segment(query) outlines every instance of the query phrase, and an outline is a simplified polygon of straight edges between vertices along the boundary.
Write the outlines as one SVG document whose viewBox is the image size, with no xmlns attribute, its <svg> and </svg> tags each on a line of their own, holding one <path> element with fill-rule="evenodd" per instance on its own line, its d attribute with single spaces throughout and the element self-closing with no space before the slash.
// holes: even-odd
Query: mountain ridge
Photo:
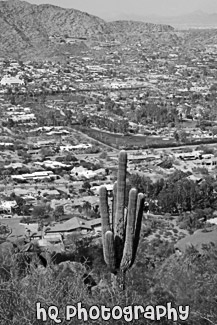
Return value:
<svg viewBox="0 0 217 325">
<path fill-rule="evenodd" d="M 173 27 L 153 24 L 142 22 L 105 22 L 103 19 L 75 9 L 69 9 L 47 4 L 38 5 L 29 3 L 25 1 L 15 0 L 0 1 L 0 56 L 7 55 L 11 53 L 17 53 L 17 55 L 26 54 L 30 52 L 34 55 L 39 55 L 44 52 L 52 54 L 56 51 L 65 52 L 73 52 L 79 50 L 80 45 L 83 50 L 87 49 L 87 45 L 83 40 L 99 40 L 103 41 L 113 39 L 115 34 L 143 32 L 161 32 L 172 31 Z M 65 42 L 65 38 L 83 38 L 79 45 L 79 40 L 74 44 Z"/>
<path fill-rule="evenodd" d="M 207 13 L 200 10 L 197 10 L 192 12 L 184 14 L 176 15 L 172 16 L 148 15 L 145 16 L 141 15 L 134 14 L 118 13 L 117 14 L 113 13 L 110 18 L 109 15 L 103 15 L 103 17 L 106 21 L 110 22 L 114 20 L 128 20 L 145 21 L 151 23 L 167 25 L 170 25 L 174 27 L 174 28 L 178 28 L 184 26 L 189 28 L 194 26 L 197 27 L 197 26 L 203 28 L 201 27 L 207 28 L 210 26 L 215 26 L 217 29 L 217 13 Z"/>
</svg>

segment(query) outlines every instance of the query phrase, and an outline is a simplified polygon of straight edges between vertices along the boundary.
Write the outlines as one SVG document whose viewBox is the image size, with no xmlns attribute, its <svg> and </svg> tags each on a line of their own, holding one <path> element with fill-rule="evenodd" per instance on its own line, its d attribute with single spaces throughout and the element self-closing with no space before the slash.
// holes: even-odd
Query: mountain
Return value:
<svg viewBox="0 0 217 325">
<path fill-rule="evenodd" d="M 174 28 L 168 25 L 156 24 L 152 23 L 148 23 L 140 21 L 122 20 L 117 21 L 109 22 L 108 25 L 111 29 L 113 33 L 115 33 L 119 34 L 124 33 L 128 35 L 129 33 L 132 34 L 148 32 L 152 33 L 159 32 L 169 32 L 174 30 Z"/>
<path fill-rule="evenodd" d="M 46 4 L 36 5 L 23 1 L 13 0 L 7 1 L 0 1 L 0 56 L 6 56 L 6 55 L 30 58 L 38 58 L 57 57 L 69 54 L 75 54 L 87 50 L 89 41 L 98 40 L 104 41 L 114 38 L 114 34 L 120 34 L 132 32 L 141 32 L 146 31 L 151 32 L 172 30 L 170 26 L 162 26 L 158 27 L 154 24 L 147 24 L 143 22 L 116 22 L 106 23 L 103 19 L 75 9 L 68 9 Z"/>
<path fill-rule="evenodd" d="M 78 45 L 64 44 L 64 40 L 62 38 L 62 45 L 51 41 L 52 36 L 55 36 L 55 40 L 61 42 L 60 36 L 65 38 L 67 37 L 88 38 L 96 35 L 105 35 L 111 33 L 106 22 L 99 18 L 77 10 L 71 9 L 65 9 L 51 5 L 33 5 L 23 1 L 11 0 L 13 1 L 0 1 L 0 55 L 4 55 L 4 53 L 31 53 L 36 56 L 42 52 L 49 54 L 58 51 L 63 53 L 71 50 L 75 50 Z M 82 50 L 86 48 L 85 44 L 80 41 Z"/>
<path fill-rule="evenodd" d="M 210 14 L 202 12 L 203 11 L 198 10 L 188 14 L 171 17 L 165 17 L 160 19 L 152 20 L 158 23 L 165 23 L 170 24 L 175 27 L 178 28 L 217 28 L 217 13 Z"/>
<path fill-rule="evenodd" d="M 162 16 L 154 15 L 146 15 L 148 16 L 141 15 L 121 13 L 114 13 L 109 16 L 108 14 L 103 16 L 107 21 L 118 20 L 130 20 L 148 22 L 156 24 L 163 24 L 170 25 L 176 28 L 182 29 L 195 28 L 217 28 L 217 13 L 208 14 L 202 11 L 198 10 L 187 14 L 166 17 Z"/>
</svg>

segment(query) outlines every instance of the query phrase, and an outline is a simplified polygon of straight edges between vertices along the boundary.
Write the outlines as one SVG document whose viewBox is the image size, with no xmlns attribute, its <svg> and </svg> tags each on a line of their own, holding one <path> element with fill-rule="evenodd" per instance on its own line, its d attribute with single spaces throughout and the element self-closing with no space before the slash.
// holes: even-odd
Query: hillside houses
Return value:
<svg viewBox="0 0 217 325">
<path fill-rule="evenodd" d="M 37 125 L 36 120 L 35 114 L 30 111 L 32 110 L 28 107 L 23 107 L 19 105 L 20 106 L 14 106 L 8 107 L 6 113 L 5 111 L 5 116 L 8 122 L 12 121 L 15 125 Z"/>
<path fill-rule="evenodd" d="M 154 181 L 167 177 L 177 170 L 188 171 L 192 179 L 201 177 L 200 172 L 215 174 L 216 168 L 215 150 L 208 155 L 203 151 L 195 149 L 188 153 L 183 150 L 175 154 L 167 147 L 191 144 L 196 146 L 203 141 L 216 141 L 215 127 L 217 120 L 215 107 L 217 88 L 215 84 L 216 70 L 212 46 L 198 48 L 190 47 L 186 50 L 178 34 L 174 39 L 169 35 L 166 41 L 161 33 L 157 42 L 152 42 L 141 34 L 135 43 L 134 37 L 125 43 L 120 40 L 111 42 L 99 41 L 89 43 L 90 51 L 82 53 L 78 56 L 69 53 L 66 61 L 30 61 L 23 62 L 8 58 L 1 61 L 0 68 L 0 117 L 2 121 L 0 145 L 2 165 L 0 179 L 5 201 L 9 201 L 9 196 L 13 193 L 25 200 L 30 209 L 16 212 L 32 219 L 32 212 L 37 204 L 50 204 L 52 213 L 56 213 L 55 217 L 61 225 L 62 219 L 72 217 L 79 211 L 80 217 L 88 217 L 88 213 L 96 213 L 99 189 L 102 184 L 106 184 L 110 196 L 116 176 L 117 152 L 121 149 L 130 149 L 128 173 L 145 175 Z M 71 221 L 72 232 L 77 228 L 88 234 L 92 227 L 86 221 L 81 225 L 77 219 L 74 229 Z M 64 40 L 68 43 L 74 42 L 73 36 Z M 154 146 L 156 151 L 147 151 Z M 165 151 L 157 148 L 166 147 Z"/>
<path fill-rule="evenodd" d="M 102 176 L 105 175 L 105 171 L 104 169 L 94 170 L 96 171 L 89 170 L 81 166 L 80 167 L 76 167 L 71 170 L 71 175 L 70 175 L 73 179 L 77 180 L 82 179 L 92 179 L 98 176 Z"/>
<path fill-rule="evenodd" d="M 53 170 L 58 169 L 64 169 L 68 170 L 72 168 L 72 166 L 68 164 L 65 164 L 61 162 L 50 160 L 45 160 L 42 162 L 37 162 L 33 163 L 37 166 L 38 165 L 44 167 L 45 169 L 49 169 Z"/>
<path fill-rule="evenodd" d="M 65 237 L 68 235 L 73 234 L 79 234 L 84 235 L 88 233 L 89 232 L 95 231 L 99 232 L 101 229 L 101 218 L 93 220 L 88 221 L 77 217 L 74 217 L 62 223 L 58 224 L 55 225 L 46 230 L 46 235 L 50 234 L 54 235 L 58 235 L 60 234 Z"/>
<path fill-rule="evenodd" d="M 80 58 L 70 56 L 67 64 L 63 64 L 51 62 L 38 63 L 29 61 L 21 65 L 11 60 L 3 72 L 10 68 L 15 72 L 23 72 L 27 81 L 26 91 L 31 92 L 32 96 L 39 94 L 45 95 L 50 93 L 67 92 L 72 88 L 83 92 L 84 103 L 77 101 L 72 102 L 66 109 L 61 101 L 52 104 L 46 103 L 48 107 L 56 113 L 42 121 L 45 125 L 64 124 L 67 119 L 69 124 L 82 123 L 85 118 L 90 126 L 102 128 L 103 115 L 99 112 L 107 112 L 111 119 L 118 122 L 121 116 L 127 117 L 128 121 L 136 124 L 128 130 L 133 133 L 137 132 L 141 133 L 141 128 L 137 124 L 144 125 L 156 123 L 151 117 L 139 118 L 139 114 L 133 114 L 133 108 L 145 112 L 144 107 L 151 105 L 157 106 L 159 110 L 166 106 L 169 111 L 175 108 L 177 117 L 171 118 L 171 123 L 177 124 L 175 120 L 180 118 L 185 119 L 189 117 L 195 120 L 203 119 L 207 110 L 207 102 L 203 100 L 203 105 L 194 100 L 199 96 L 204 98 L 214 95 L 210 90 L 213 86 L 212 71 L 208 71 L 207 77 L 196 80 L 195 75 L 198 71 L 198 63 L 205 65 L 212 59 L 212 55 L 208 53 L 200 56 L 196 59 L 185 61 L 180 53 L 179 45 L 168 47 L 162 54 L 157 48 L 153 53 L 144 46 L 143 42 L 139 42 L 139 46 L 133 52 L 130 45 L 115 44 L 121 49 L 112 52 L 106 51 L 105 55 L 96 60 L 91 56 Z M 33 115 L 27 115 L 17 118 L 15 111 L 11 119 L 17 123 L 37 123 L 39 116 L 35 113 L 36 120 Z M 144 51 L 149 66 L 144 68 L 144 61 L 135 59 Z M 111 100 L 108 105 L 104 92 L 105 88 L 113 90 L 108 96 Z M 126 49 L 127 67 L 122 61 L 121 51 Z M 56 129 L 47 132 L 47 136 L 62 135 Z M 119 66 L 113 64 L 114 56 L 118 56 Z M 127 96 L 123 97 L 122 88 L 129 89 Z M 107 130 L 118 133 L 117 129 L 111 130 L 110 124 L 106 123 Z M 176 63 L 171 73 L 170 69 L 170 62 Z M 73 150 L 77 148 L 68 147 L 60 150 Z M 173 137 L 166 134 L 165 139 Z M 167 63 L 168 65 L 162 64 L 162 60 Z M 141 88 L 138 95 L 137 87 Z M 192 134 L 193 138 L 198 138 L 194 134 Z M 153 86 L 153 82 L 159 86 Z M 69 134 L 66 130 L 65 135 Z"/>
<path fill-rule="evenodd" d="M 67 152 L 83 149 L 87 149 L 92 147 L 92 145 L 90 144 L 80 144 L 76 145 L 70 145 L 60 146 L 60 151 L 62 152 L 69 151 Z"/>
<path fill-rule="evenodd" d="M 48 180 L 53 180 L 58 178 L 58 176 L 53 174 L 51 171 L 42 171 L 40 172 L 34 172 L 30 174 L 14 175 L 11 176 L 11 179 L 17 182 L 27 182 L 31 181 Z"/>
<path fill-rule="evenodd" d="M 0 204 L 0 216 L 3 213 L 7 213 L 11 214 L 12 210 L 13 207 L 14 209 L 17 205 L 16 201 L 12 200 L 14 201 L 1 201 Z"/>
<path fill-rule="evenodd" d="M 14 77 L 7 75 L 3 77 L 0 82 L 1 86 L 21 86 L 25 84 L 23 79 L 20 79 L 18 76 Z"/>
</svg>

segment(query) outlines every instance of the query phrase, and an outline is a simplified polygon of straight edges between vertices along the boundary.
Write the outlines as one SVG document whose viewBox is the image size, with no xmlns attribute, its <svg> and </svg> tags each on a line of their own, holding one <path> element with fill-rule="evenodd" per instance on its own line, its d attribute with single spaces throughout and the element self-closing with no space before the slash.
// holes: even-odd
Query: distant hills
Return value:
<svg viewBox="0 0 217 325">
<path fill-rule="evenodd" d="M 118 20 L 128 20 L 143 21 L 152 23 L 157 24 L 163 24 L 170 25 L 176 28 L 184 29 L 193 28 L 217 28 L 217 13 L 209 14 L 199 10 L 188 14 L 173 16 L 164 17 L 164 16 L 151 15 L 147 15 L 123 14 L 117 14 L 113 13 L 111 16 L 107 15 L 103 15 L 107 21 Z"/>
<path fill-rule="evenodd" d="M 113 21 L 109 23 L 108 24 L 109 28 L 111 29 L 112 33 L 123 33 L 127 34 L 132 33 L 136 33 L 151 32 L 149 33 L 158 32 L 167 32 L 172 31 L 175 29 L 174 28 L 168 25 L 164 24 L 146 23 L 147 22 L 128 20 L 119 20 L 117 21 Z"/>
<path fill-rule="evenodd" d="M 72 54 L 80 52 L 88 48 L 88 41 L 93 40 L 101 40 L 103 41 L 113 39 L 115 34 L 139 33 L 148 32 L 165 32 L 174 30 L 171 26 L 165 26 L 142 22 L 124 21 L 106 22 L 100 18 L 78 10 L 72 9 L 67 9 L 47 4 L 39 5 L 34 5 L 24 1 L 14 0 L 0 1 L 0 56 L 10 55 L 13 56 L 17 55 L 28 58 L 49 57 L 56 57 L 67 54 Z"/>
<path fill-rule="evenodd" d="M 99 18 L 73 9 L 64 9 L 56 6 L 48 5 L 33 5 L 23 1 L 14 0 L 10 1 L 0 1 L 0 55 L 2 56 L 6 53 L 16 53 L 36 57 L 42 53 L 46 56 L 52 56 L 59 53 L 71 52 L 72 46 L 65 44 L 61 44 L 61 45 L 51 41 L 50 37 L 54 36 L 60 36 L 64 37 L 69 36 L 83 37 L 84 36 L 89 37 L 93 35 L 108 34 L 110 31 L 106 22 Z M 86 48 L 81 40 L 81 44 L 73 45 L 73 51 L 84 49 Z"/>
</svg>

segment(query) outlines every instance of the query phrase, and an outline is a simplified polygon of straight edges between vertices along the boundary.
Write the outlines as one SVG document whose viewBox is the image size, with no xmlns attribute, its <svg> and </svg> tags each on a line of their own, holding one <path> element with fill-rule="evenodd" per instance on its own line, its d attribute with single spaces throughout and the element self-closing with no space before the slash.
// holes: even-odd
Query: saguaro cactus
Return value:
<svg viewBox="0 0 217 325">
<path fill-rule="evenodd" d="M 144 196 L 142 193 L 138 193 L 136 189 L 132 188 L 129 193 L 129 198 L 128 207 L 125 209 L 126 195 L 126 183 L 127 161 L 127 154 L 125 151 L 121 151 L 119 155 L 119 165 L 117 182 L 114 184 L 113 193 L 112 213 L 110 218 L 109 210 L 107 189 L 104 185 L 100 189 L 100 210 L 102 222 L 102 234 L 104 259 L 114 277 L 112 278 L 116 281 L 119 274 L 122 281 L 121 285 L 124 289 L 125 283 L 125 273 L 133 264 L 135 260 L 139 240 L 144 202 Z"/>
</svg>

